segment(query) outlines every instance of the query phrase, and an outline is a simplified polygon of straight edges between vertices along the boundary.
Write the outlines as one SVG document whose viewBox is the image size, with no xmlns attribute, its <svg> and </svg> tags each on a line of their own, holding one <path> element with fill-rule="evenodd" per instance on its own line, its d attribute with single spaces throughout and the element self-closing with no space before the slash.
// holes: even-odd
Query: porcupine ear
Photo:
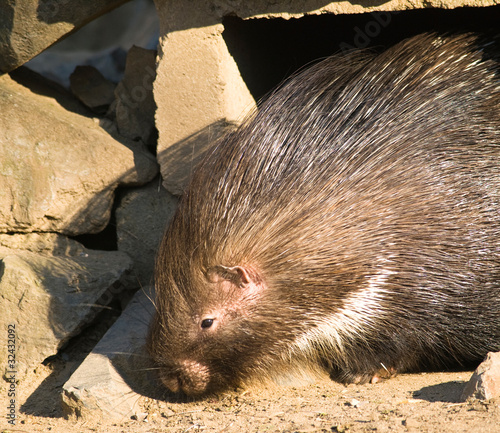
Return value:
<svg viewBox="0 0 500 433">
<path fill-rule="evenodd" d="M 250 268 L 243 266 L 235 266 L 231 267 L 221 266 L 215 266 L 208 271 L 207 274 L 208 279 L 213 283 L 220 283 L 219 287 L 224 290 L 234 289 L 238 289 L 241 295 L 248 296 L 252 298 L 256 297 L 258 298 L 265 286 L 257 274 Z"/>
<path fill-rule="evenodd" d="M 230 273 L 231 277 L 234 278 L 233 282 L 241 287 L 253 283 L 257 282 L 255 277 L 251 274 L 247 268 L 239 266 L 232 267 L 226 268 L 226 271 Z"/>
<path fill-rule="evenodd" d="M 218 282 L 222 280 L 228 281 L 232 283 L 238 287 L 244 287 L 247 285 L 252 283 L 253 281 L 247 269 L 241 266 L 225 267 L 227 266 L 216 266 L 208 271 L 208 277 L 211 282 Z"/>
</svg>

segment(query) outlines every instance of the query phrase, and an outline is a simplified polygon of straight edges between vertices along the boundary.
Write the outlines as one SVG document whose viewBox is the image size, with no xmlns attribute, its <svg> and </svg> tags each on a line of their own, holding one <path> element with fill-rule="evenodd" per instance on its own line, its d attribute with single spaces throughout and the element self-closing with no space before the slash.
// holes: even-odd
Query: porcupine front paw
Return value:
<svg viewBox="0 0 500 433">
<path fill-rule="evenodd" d="M 380 369 L 368 372 L 364 372 L 345 369 L 339 369 L 335 368 L 330 371 L 330 377 L 332 380 L 346 384 L 355 383 L 353 384 L 377 383 L 383 380 L 389 379 L 397 375 L 397 369 L 393 367 L 388 367 L 381 363 L 380 364 Z"/>
</svg>

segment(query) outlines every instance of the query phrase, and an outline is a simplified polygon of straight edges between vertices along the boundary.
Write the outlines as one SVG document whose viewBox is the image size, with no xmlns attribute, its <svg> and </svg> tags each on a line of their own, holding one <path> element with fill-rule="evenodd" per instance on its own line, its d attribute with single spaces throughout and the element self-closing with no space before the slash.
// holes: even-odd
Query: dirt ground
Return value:
<svg viewBox="0 0 500 433">
<path fill-rule="evenodd" d="M 18 419 L 16 425 L 9 427 L 4 416 L 0 419 L 0 432 L 44 432 L 61 433 L 76 432 L 80 433 L 95 432 L 111 433 L 132 432 L 189 432 L 193 431 L 218 432 L 441 432 L 500 433 L 500 400 L 459 402 L 464 383 L 469 379 L 471 372 L 424 373 L 398 376 L 378 384 L 344 386 L 326 379 L 311 385 L 295 388 L 289 387 L 252 390 L 230 393 L 200 401 L 190 402 L 167 402 L 143 397 L 140 402 L 142 416 L 137 419 L 124 419 L 117 422 L 104 421 L 97 419 L 65 420 L 60 403 L 61 386 L 77 365 L 59 360 L 48 366 L 42 366 L 19 383 Z"/>
</svg>

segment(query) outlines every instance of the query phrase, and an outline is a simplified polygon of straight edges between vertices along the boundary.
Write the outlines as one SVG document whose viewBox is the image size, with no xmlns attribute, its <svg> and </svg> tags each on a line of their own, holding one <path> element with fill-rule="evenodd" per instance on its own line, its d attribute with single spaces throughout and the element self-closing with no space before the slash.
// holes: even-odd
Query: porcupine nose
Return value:
<svg viewBox="0 0 500 433">
<path fill-rule="evenodd" d="M 203 394 L 207 389 L 210 379 L 209 368 L 203 364 L 196 361 L 184 360 L 179 363 L 179 368 L 173 373 L 161 372 L 160 378 L 164 385 L 170 390 L 175 393 L 183 392 L 187 395 L 196 395 Z"/>
</svg>

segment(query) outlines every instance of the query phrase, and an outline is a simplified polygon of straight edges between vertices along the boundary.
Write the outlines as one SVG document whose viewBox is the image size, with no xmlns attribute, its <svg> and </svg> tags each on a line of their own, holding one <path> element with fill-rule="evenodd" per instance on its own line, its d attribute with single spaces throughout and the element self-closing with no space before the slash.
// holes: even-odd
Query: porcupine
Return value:
<svg viewBox="0 0 500 433">
<path fill-rule="evenodd" d="M 399 372 L 475 365 L 490 351 L 500 351 L 500 96 L 496 40 L 475 34 L 442 35 L 424 34 L 403 41 L 377 55 L 366 52 L 332 56 L 294 75 L 276 90 L 238 128 L 219 139 L 195 171 L 159 249 L 156 267 L 156 309 L 147 344 L 165 385 L 172 390 L 198 396 L 301 369 L 325 372 L 340 382 L 364 382 Z"/>
</svg>

